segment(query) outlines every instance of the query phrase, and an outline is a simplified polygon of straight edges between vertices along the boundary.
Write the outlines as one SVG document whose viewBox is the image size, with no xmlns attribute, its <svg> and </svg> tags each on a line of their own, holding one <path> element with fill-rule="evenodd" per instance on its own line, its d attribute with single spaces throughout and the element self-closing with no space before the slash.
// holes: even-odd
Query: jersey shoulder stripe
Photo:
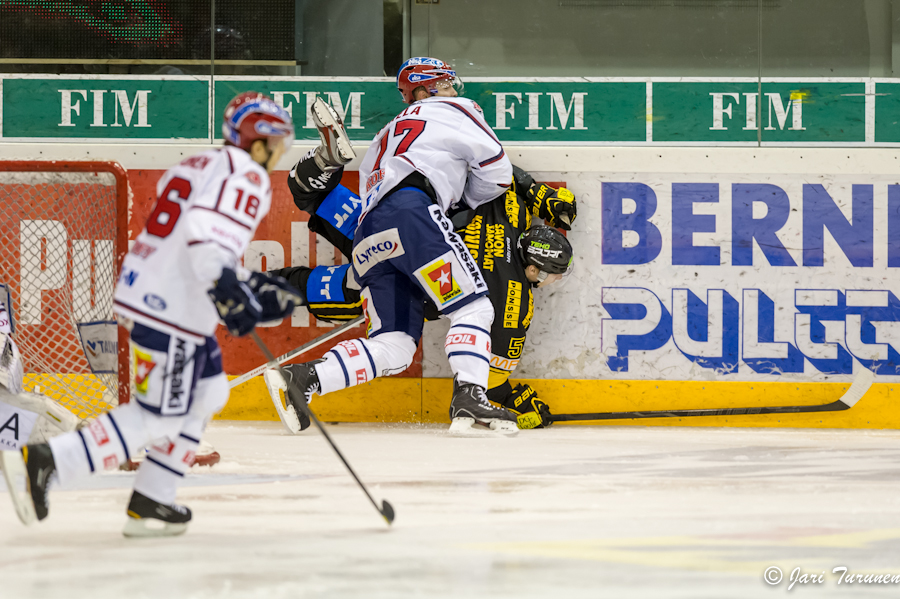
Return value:
<svg viewBox="0 0 900 599">
<path fill-rule="evenodd" d="M 228 247 L 216 240 L 207 239 L 205 240 L 194 240 L 188 241 L 187 246 L 192 247 L 197 245 L 208 244 L 210 243 L 218 246 L 232 255 L 238 258 L 233 249 Z"/>
<path fill-rule="evenodd" d="M 125 312 L 124 316 L 128 316 L 127 312 L 131 312 L 133 317 L 142 318 L 171 329 L 188 336 L 202 340 L 207 337 L 203 333 L 191 330 L 159 317 L 147 313 L 142 310 L 137 309 L 125 303 L 118 299 L 114 299 L 114 305 L 119 308 L 119 312 Z"/>
<path fill-rule="evenodd" d="M 229 172 L 223 179 L 221 187 L 216 201 L 215 207 L 216 211 L 219 208 L 229 177 L 235 173 L 234 164 L 232 158 L 230 154 L 227 150 L 223 148 L 222 150 L 225 154 L 228 160 Z"/>
<path fill-rule="evenodd" d="M 496 143 L 502 147 L 499 141 L 490 129 L 481 124 L 478 119 L 473 116 L 468 110 L 456 103 L 448 101 L 432 102 L 438 104 L 450 106 L 461 112 L 467 117 L 479 128 L 483 131 Z"/>
<path fill-rule="evenodd" d="M 499 154 L 480 163 L 479 164 L 480 167 L 484 167 L 497 162 L 503 158 L 506 152 L 501 148 L 501 150 Z"/>
</svg>

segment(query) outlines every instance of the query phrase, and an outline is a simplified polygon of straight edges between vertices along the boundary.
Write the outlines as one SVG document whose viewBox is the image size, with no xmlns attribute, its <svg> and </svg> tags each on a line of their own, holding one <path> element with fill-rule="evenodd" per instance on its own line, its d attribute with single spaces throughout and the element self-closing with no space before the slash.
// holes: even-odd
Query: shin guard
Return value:
<svg viewBox="0 0 900 599">
<path fill-rule="evenodd" d="M 445 348 L 451 368 L 459 381 L 465 383 L 472 383 L 487 389 L 490 364 L 490 328 L 493 321 L 493 307 L 487 297 L 482 297 L 450 314 L 451 326 L 445 339 Z"/>
<path fill-rule="evenodd" d="M 364 383 L 379 376 L 387 376 L 401 372 L 411 365 L 418 344 L 408 335 L 401 332 L 387 332 L 370 339 L 357 339 L 340 343 L 327 353 L 325 362 L 315 365 L 320 384 L 319 394 L 323 394 Z"/>
<path fill-rule="evenodd" d="M 116 417 L 118 409 L 97 418 L 81 429 L 52 438 L 49 442 L 57 467 L 57 474 L 61 483 L 65 484 L 98 471 L 114 469 L 128 460 L 132 452 L 150 440 L 140 431 L 124 431 Z M 125 437 L 130 432 L 135 441 L 130 447 Z"/>
<path fill-rule="evenodd" d="M 177 486 L 193 463 L 195 455 L 200 443 L 199 439 L 181 433 L 174 441 L 162 440 L 150 449 L 138 472 L 134 486 L 134 490 L 151 499 L 163 504 L 171 504 L 175 502 Z"/>
</svg>

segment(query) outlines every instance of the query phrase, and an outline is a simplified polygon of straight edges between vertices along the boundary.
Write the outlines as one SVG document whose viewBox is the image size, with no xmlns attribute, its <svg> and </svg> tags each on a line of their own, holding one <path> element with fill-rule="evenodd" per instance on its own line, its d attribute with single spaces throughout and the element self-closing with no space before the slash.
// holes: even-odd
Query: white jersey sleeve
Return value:
<svg viewBox="0 0 900 599">
<path fill-rule="evenodd" d="M 238 269 L 243 255 L 271 204 L 271 188 L 268 173 L 242 150 L 228 146 L 191 157 L 166 172 L 157 185 L 157 204 L 124 262 L 115 297 L 116 312 L 148 326 L 201 341 L 214 333 L 219 320 L 218 314 L 207 293 L 225 268 Z"/>
<path fill-rule="evenodd" d="M 415 170 L 428 178 L 434 189 L 440 206 L 445 212 L 463 198 L 473 207 L 489 202 L 507 190 L 512 181 L 512 166 L 501 144 L 485 121 L 481 109 L 474 101 L 463 98 L 431 97 L 412 104 L 379 132 L 363 159 L 360 168 L 361 189 L 363 198 L 363 211 L 367 212 L 388 192 Z"/>
</svg>

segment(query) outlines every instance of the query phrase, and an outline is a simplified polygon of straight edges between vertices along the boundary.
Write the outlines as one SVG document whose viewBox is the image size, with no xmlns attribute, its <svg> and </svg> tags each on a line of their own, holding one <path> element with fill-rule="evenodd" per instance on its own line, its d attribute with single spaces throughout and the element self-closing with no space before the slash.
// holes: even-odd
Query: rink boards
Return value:
<svg viewBox="0 0 900 599">
<path fill-rule="evenodd" d="M 532 384 L 555 413 L 664 410 L 824 404 L 837 400 L 862 367 L 877 371 L 877 382 L 857 406 L 843 413 L 608 421 L 613 424 L 898 428 L 900 420 L 891 398 L 900 359 L 900 292 L 894 282 L 900 262 L 900 169 L 893 151 L 877 149 L 509 147 L 510 158 L 541 180 L 564 181 L 579 200 L 579 217 L 569 235 L 576 253 L 575 271 L 564 284 L 535 292 L 536 313 L 515 378 Z M 316 400 L 314 406 L 326 421 L 445 422 L 452 377 L 443 354 L 444 323 L 428 324 L 416 363 L 403 375 Z M 243 259 L 253 269 L 340 263 L 340 255 L 311 233 L 292 203 L 281 171 L 273 176 L 273 209 Z M 129 237 L 134 238 L 150 211 L 157 181 L 165 167 L 203 147 L 91 146 L 91 158 L 123 158 L 133 193 Z M 282 354 L 331 330 L 299 309 L 291 318 L 259 331 L 274 354 Z M 260 378 L 235 390 L 220 419 L 274 419 L 276 415 Z M 220 331 L 226 372 L 234 377 L 263 363 L 262 355 L 248 338 L 234 339 Z M 19 145 L 16 156 L 41 151 L 46 159 L 48 146 Z M 51 146 L 61 160 L 79 155 L 76 148 Z M 346 172 L 345 183 L 352 188 L 357 183 L 356 172 Z M 283 166 L 297 159 L 305 148 L 297 147 Z M 321 356 L 319 349 L 303 359 Z"/>
<path fill-rule="evenodd" d="M 717 409 L 826 404 L 835 401 L 850 387 L 850 383 L 751 383 L 679 381 L 628 381 L 520 379 L 516 382 L 531 384 L 555 414 L 690 409 Z M 382 379 L 323 397 L 315 397 L 311 406 L 322 421 L 329 422 L 376 422 L 449 423 L 448 410 L 452 389 L 452 379 L 425 379 Z M 899 385 L 877 382 L 852 409 L 839 412 L 792 414 L 712 416 L 681 418 L 622 419 L 586 422 L 582 424 L 603 425 L 822 428 L 900 429 Z M 233 390 L 228 404 L 216 418 L 222 420 L 279 420 L 260 377 Z"/>
</svg>

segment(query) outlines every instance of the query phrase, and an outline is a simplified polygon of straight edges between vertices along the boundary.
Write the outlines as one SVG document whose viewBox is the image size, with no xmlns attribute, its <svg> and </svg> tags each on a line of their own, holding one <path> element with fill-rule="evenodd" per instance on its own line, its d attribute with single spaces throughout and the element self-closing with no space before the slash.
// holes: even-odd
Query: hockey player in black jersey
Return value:
<svg viewBox="0 0 900 599">
<path fill-rule="evenodd" d="M 515 412 L 521 429 L 548 426 L 552 421 L 550 410 L 529 384 L 511 384 L 509 378 L 519 362 L 534 309 L 533 288 L 544 287 L 564 277 L 571 269 L 573 251 L 565 236 L 553 227 L 569 230 L 576 216 L 576 200 L 569 190 L 536 183 L 525 170 L 514 167 L 514 179 L 509 191 L 475 210 L 466 210 L 453 215 L 454 226 L 482 271 L 495 312 L 491 333 L 491 358 L 488 399 Z M 344 166 L 355 157 L 337 113 L 319 98 L 310 109 L 322 138 L 322 144 L 304 156 L 289 173 L 288 184 L 297 208 L 309 214 L 309 228 L 325 238 L 349 258 L 360 208 L 360 198 L 339 184 Z M 306 293 L 308 311 L 319 319 L 329 321 L 349 321 L 363 314 L 360 292 L 348 264 L 343 266 L 291 267 L 273 271 Z M 426 308 L 426 317 L 436 319 L 440 314 L 432 304 Z M 533 221 L 547 221 L 551 226 L 533 224 Z"/>
</svg>

